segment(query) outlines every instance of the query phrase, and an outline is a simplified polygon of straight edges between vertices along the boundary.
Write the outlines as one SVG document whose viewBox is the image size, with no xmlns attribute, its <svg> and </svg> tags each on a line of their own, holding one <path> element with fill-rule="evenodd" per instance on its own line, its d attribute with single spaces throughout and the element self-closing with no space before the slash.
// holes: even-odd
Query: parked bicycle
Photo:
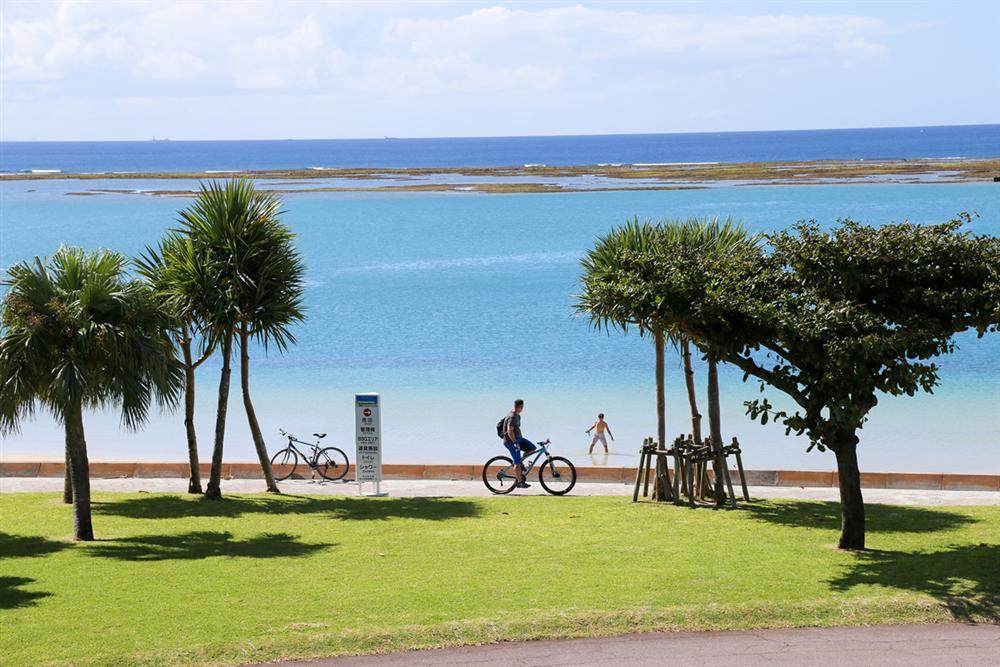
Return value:
<svg viewBox="0 0 1000 667">
<path fill-rule="evenodd" d="M 523 458 L 525 480 L 540 459 L 545 458 L 538 471 L 539 482 L 545 491 L 553 495 L 566 495 L 576 484 L 576 470 L 572 463 L 564 457 L 552 456 L 548 449 L 551 440 L 547 440 L 537 443 L 537 449 Z M 490 459 L 483 467 L 482 476 L 485 485 L 493 494 L 509 494 L 515 487 L 517 479 L 512 458 L 500 455 Z"/>
<path fill-rule="evenodd" d="M 295 473 L 300 459 L 315 473 L 319 473 L 323 478 L 332 481 L 340 480 L 348 473 L 349 463 L 346 453 L 335 446 L 320 448 L 320 441 L 328 434 L 324 433 L 313 433 L 317 440 L 313 443 L 306 442 L 298 439 L 293 435 L 279 428 L 280 433 L 288 439 L 287 447 L 277 452 L 271 459 L 271 464 L 275 479 L 280 481 L 289 478 Z M 306 455 L 295 444 L 307 446 L 311 449 L 310 454 Z"/>
</svg>

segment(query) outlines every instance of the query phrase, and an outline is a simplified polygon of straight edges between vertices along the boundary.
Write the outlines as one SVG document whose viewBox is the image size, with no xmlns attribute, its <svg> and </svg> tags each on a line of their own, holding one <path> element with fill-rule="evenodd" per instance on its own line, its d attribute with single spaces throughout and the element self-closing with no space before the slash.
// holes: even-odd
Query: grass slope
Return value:
<svg viewBox="0 0 1000 667">
<path fill-rule="evenodd" d="M 996 508 L 869 507 L 870 553 L 856 554 L 834 550 L 839 520 L 835 504 L 768 500 L 738 511 L 691 510 L 667 505 L 632 504 L 621 498 L 358 499 L 327 497 L 231 496 L 219 504 L 173 495 L 95 494 L 95 544 L 69 543 L 71 513 L 56 494 L 4 494 L 0 499 L 0 650 L 4 664 L 72 663 L 227 663 L 557 636 L 587 636 L 656 629 L 711 629 L 1000 619 L 1000 510 Z"/>
</svg>

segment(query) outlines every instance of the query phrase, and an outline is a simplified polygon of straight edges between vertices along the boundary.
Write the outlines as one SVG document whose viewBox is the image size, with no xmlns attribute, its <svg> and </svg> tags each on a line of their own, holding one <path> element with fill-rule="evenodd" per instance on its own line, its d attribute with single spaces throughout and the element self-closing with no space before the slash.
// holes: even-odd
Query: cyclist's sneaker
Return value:
<svg viewBox="0 0 1000 667">
<path fill-rule="evenodd" d="M 515 484 L 515 488 L 530 488 L 530 484 L 526 482 L 522 482 Z"/>
</svg>

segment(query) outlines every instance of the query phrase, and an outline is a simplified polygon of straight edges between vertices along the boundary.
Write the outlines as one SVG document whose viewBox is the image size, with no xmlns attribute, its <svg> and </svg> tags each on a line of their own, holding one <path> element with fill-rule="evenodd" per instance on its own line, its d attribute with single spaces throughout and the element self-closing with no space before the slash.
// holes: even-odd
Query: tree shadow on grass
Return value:
<svg viewBox="0 0 1000 667">
<path fill-rule="evenodd" d="M 335 545 L 329 544 L 300 542 L 296 536 L 283 533 L 267 533 L 246 539 L 234 539 L 231 533 L 224 531 L 196 531 L 173 535 L 149 535 L 124 538 L 88 544 L 85 551 L 91 556 L 131 561 L 193 560 L 214 557 L 249 558 L 297 557 L 306 556 Z"/>
<path fill-rule="evenodd" d="M 52 593 L 36 591 L 27 591 L 19 588 L 36 580 L 30 578 L 10 576 L 0 576 L 0 609 L 10 609 L 34 605 L 39 598 L 48 597 Z"/>
<path fill-rule="evenodd" d="M 866 504 L 866 531 L 872 533 L 925 533 L 949 530 L 977 522 L 977 520 L 964 514 L 938 508 L 873 504 Z M 839 531 L 841 509 L 839 503 L 814 501 L 785 501 L 777 502 L 765 501 L 744 506 L 744 510 L 754 519 L 774 524 L 795 527 L 826 528 Z"/>
<path fill-rule="evenodd" d="M 843 591 L 859 585 L 875 585 L 928 594 L 938 600 L 949 612 L 955 620 L 963 622 L 1000 622 L 1000 544 L 983 544 L 959 546 L 942 551 L 919 552 L 870 551 L 857 553 L 850 570 L 830 582 L 832 589 Z"/>
<path fill-rule="evenodd" d="M 428 498 L 363 499 L 332 496 L 252 496 L 230 495 L 218 501 L 170 495 L 151 495 L 119 500 L 95 502 L 93 508 L 96 513 L 142 519 L 192 517 L 226 517 L 233 518 L 252 513 L 281 514 L 322 514 L 334 519 L 357 520 L 377 520 L 403 518 L 440 521 L 478 516 L 480 511 L 478 505 L 467 500 Z"/>
<path fill-rule="evenodd" d="M 57 552 L 70 547 L 70 543 L 52 540 L 39 536 L 19 535 L 0 532 L 0 553 L 4 558 L 33 557 L 46 555 Z"/>
</svg>

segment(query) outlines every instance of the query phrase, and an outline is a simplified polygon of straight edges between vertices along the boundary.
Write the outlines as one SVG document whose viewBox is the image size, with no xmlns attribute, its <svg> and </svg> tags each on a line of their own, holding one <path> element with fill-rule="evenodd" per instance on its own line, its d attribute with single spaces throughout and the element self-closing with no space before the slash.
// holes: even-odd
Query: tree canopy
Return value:
<svg viewBox="0 0 1000 667">
<path fill-rule="evenodd" d="M 83 418 L 83 410 L 120 405 L 123 425 L 134 429 L 145 421 L 152 403 L 174 405 L 184 378 L 169 334 L 170 314 L 163 312 L 149 285 L 126 276 L 127 259 L 120 253 L 104 250 L 89 253 L 79 248 L 60 248 L 47 262 L 37 258 L 9 267 L 0 322 L 0 433 L 16 430 L 22 420 L 32 415 L 39 405 L 50 411 L 64 427 L 71 486 L 76 540 L 94 539 L 90 508 L 89 469 Z"/>
<path fill-rule="evenodd" d="M 129 260 L 121 253 L 105 250 L 89 253 L 79 248 L 62 247 L 46 263 L 37 258 L 10 266 L 4 285 L 9 289 L 4 297 L 0 343 L 0 379 L 3 389 L 0 404 L 0 430 L 11 431 L 40 404 L 62 422 L 67 406 L 79 401 L 86 409 L 120 405 L 123 426 L 134 429 L 145 421 L 152 402 L 171 406 L 177 399 L 183 377 L 168 333 L 170 321 L 159 308 L 151 289 L 140 281 L 127 279 L 125 272 Z"/>
<path fill-rule="evenodd" d="M 932 225 L 902 223 L 873 227 L 846 219 L 827 232 L 813 222 L 800 222 L 788 230 L 768 236 L 765 249 L 744 244 L 723 255 L 698 257 L 681 247 L 622 252 L 617 275 L 606 277 L 607 289 L 630 288 L 630 296 L 655 309 L 709 353 L 742 369 L 746 375 L 786 394 L 796 404 L 792 412 L 776 411 L 766 397 L 747 403 L 748 413 L 764 422 L 775 420 L 837 454 L 844 500 L 844 466 L 856 468 L 857 431 L 883 394 L 900 395 L 932 390 L 940 378 L 933 358 L 954 351 L 954 335 L 972 328 L 980 334 L 996 329 L 1000 318 L 1000 239 L 974 235 L 967 227 L 972 219 L 965 213 L 951 221 Z M 860 529 L 842 537 L 841 546 L 864 547 L 863 512 Z M 860 485 L 855 495 L 850 504 L 861 505 Z"/>
</svg>

